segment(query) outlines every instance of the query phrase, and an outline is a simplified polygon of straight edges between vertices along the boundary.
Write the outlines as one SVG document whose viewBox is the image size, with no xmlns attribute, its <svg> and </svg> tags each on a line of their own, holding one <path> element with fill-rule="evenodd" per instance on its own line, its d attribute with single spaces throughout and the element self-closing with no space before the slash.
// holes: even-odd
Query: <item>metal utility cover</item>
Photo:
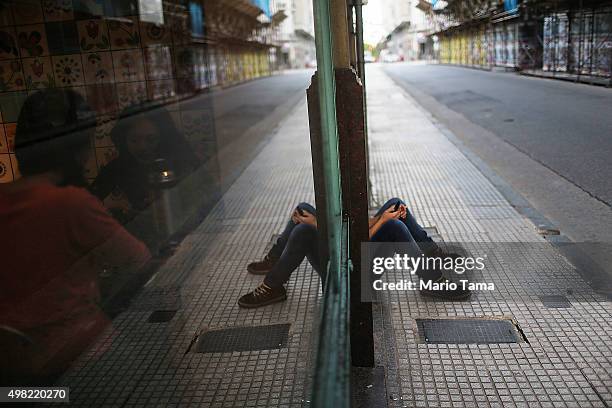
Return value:
<svg viewBox="0 0 612 408">
<path fill-rule="evenodd" d="M 545 296 L 541 296 L 539 297 L 545 307 L 550 308 L 571 308 L 571 303 L 565 296 L 561 295 L 547 295 Z"/>
<path fill-rule="evenodd" d="M 520 337 L 514 325 L 510 320 L 494 319 L 416 319 L 420 339 L 426 343 L 433 344 L 482 344 L 505 343 L 519 343 Z"/>
<path fill-rule="evenodd" d="M 227 329 L 206 332 L 201 334 L 197 341 L 195 352 L 202 353 L 268 350 L 285 348 L 287 345 L 290 324 L 278 324 L 276 325 L 245 327 L 239 327 Z"/>
<path fill-rule="evenodd" d="M 158 323 L 169 322 L 173 318 L 176 313 L 176 310 L 156 310 L 151 313 L 148 319 L 149 324 L 150 323 Z"/>
</svg>

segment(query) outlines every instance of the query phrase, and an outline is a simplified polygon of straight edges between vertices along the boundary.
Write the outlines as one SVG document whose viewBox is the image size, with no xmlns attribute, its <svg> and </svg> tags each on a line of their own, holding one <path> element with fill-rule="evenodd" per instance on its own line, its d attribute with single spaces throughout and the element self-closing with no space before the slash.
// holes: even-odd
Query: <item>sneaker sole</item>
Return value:
<svg viewBox="0 0 612 408">
<path fill-rule="evenodd" d="M 440 299 L 453 301 L 456 300 L 466 300 L 471 297 L 471 292 L 468 292 L 462 295 L 454 296 L 445 295 L 445 294 L 435 291 L 419 291 L 422 296 L 435 298 Z"/>
<path fill-rule="evenodd" d="M 238 305 L 243 308 L 256 308 L 266 306 L 275 303 L 281 302 L 286 300 L 288 296 L 284 295 L 283 296 L 276 298 L 271 299 L 265 302 L 256 304 L 250 304 L 242 303 L 239 299 L 238 304 Z"/>
<path fill-rule="evenodd" d="M 247 268 L 248 273 L 255 275 L 266 275 L 270 270 L 263 271 L 259 271 L 253 270 L 249 268 Z"/>
</svg>

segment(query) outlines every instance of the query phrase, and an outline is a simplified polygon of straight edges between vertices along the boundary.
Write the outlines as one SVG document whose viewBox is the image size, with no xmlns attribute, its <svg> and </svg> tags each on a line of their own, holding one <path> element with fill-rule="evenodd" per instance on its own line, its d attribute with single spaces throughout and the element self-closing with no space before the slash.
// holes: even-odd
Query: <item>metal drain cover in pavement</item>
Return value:
<svg viewBox="0 0 612 408">
<path fill-rule="evenodd" d="M 202 333 L 199 337 L 196 345 L 195 352 L 202 353 L 245 351 L 254 351 L 261 350 L 278 349 L 286 347 L 287 343 L 290 324 L 279 324 L 275 325 L 248 327 L 239 327 L 213 331 Z"/>
<path fill-rule="evenodd" d="M 169 322 L 173 318 L 176 313 L 176 310 L 156 310 L 151 313 L 148 319 L 149 324 L 150 323 L 160 323 Z"/>
<path fill-rule="evenodd" d="M 545 296 L 541 296 L 539 297 L 545 307 L 550 308 L 571 308 L 571 303 L 565 296 L 561 295 L 547 295 Z"/>
<path fill-rule="evenodd" d="M 521 338 L 511 320 L 491 319 L 416 319 L 420 340 L 430 344 L 480 344 L 503 343 L 518 343 Z"/>
</svg>

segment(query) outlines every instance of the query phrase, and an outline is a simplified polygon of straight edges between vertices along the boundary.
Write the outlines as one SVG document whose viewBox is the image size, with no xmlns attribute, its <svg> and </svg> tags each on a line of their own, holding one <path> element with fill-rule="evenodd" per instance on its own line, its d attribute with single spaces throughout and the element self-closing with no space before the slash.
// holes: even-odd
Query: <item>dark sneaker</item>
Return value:
<svg viewBox="0 0 612 408">
<path fill-rule="evenodd" d="M 238 301 L 238 306 L 245 308 L 255 308 L 283 301 L 287 299 L 285 287 L 274 288 L 268 287 L 265 283 L 261 283 L 254 291 L 242 296 Z"/>
<path fill-rule="evenodd" d="M 443 277 L 431 282 L 431 288 L 424 288 L 420 290 L 421 295 L 431 297 L 447 300 L 467 300 L 471 295 L 471 291 L 463 288 L 461 283 L 455 283 Z"/>
<path fill-rule="evenodd" d="M 444 259 L 449 257 L 452 258 L 459 258 L 460 256 L 459 254 L 452 252 L 447 252 L 437 245 L 433 245 L 435 246 L 428 247 L 425 251 L 424 249 L 424 255 L 427 257 L 436 258 L 440 258 Z"/>
<path fill-rule="evenodd" d="M 272 268 L 276 263 L 278 259 L 273 257 L 268 254 L 262 261 L 253 262 L 247 265 L 247 271 L 252 274 L 257 275 L 266 275 Z"/>
</svg>

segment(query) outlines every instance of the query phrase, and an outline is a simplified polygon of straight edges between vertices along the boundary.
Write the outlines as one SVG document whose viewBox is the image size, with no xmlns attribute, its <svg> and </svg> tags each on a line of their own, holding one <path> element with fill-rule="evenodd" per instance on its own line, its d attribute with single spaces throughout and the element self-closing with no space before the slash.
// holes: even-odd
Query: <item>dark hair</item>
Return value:
<svg viewBox="0 0 612 408">
<path fill-rule="evenodd" d="M 84 185 L 84 169 L 77 159 L 77 155 L 85 149 L 90 147 L 91 139 L 95 126 L 95 115 L 82 96 L 71 90 L 48 89 L 37 92 L 26 99 L 22 107 L 17 121 L 15 147 L 15 152 L 21 174 L 28 176 L 54 171 L 61 172 L 64 180 L 62 184 Z"/>
<path fill-rule="evenodd" d="M 110 136 L 119 154 L 118 160 L 125 162 L 134 161 L 135 159 L 128 150 L 127 145 L 127 137 L 130 133 L 132 128 L 139 125 L 144 120 L 149 121 L 159 132 L 160 141 L 159 139 L 158 151 L 159 157 L 171 161 L 178 171 L 187 171 L 193 168 L 197 160 L 184 137 L 174 124 L 174 121 L 168 111 L 162 107 L 156 107 L 150 110 L 143 111 L 141 106 L 127 107 L 120 115 L 119 119 L 111 132 Z"/>
</svg>

